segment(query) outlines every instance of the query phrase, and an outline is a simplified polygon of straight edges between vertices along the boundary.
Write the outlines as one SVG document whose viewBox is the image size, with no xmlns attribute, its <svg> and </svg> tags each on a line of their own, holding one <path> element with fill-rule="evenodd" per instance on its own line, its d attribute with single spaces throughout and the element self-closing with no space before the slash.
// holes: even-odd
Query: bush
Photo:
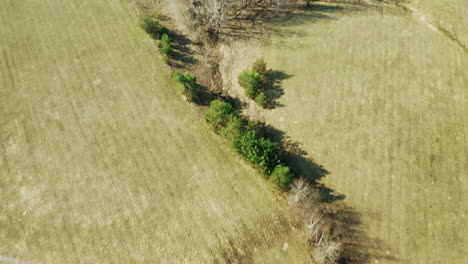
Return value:
<svg viewBox="0 0 468 264">
<path fill-rule="evenodd" d="M 265 175 L 270 175 L 274 168 L 278 165 L 279 161 L 279 149 L 277 145 L 273 143 L 269 140 L 264 138 L 258 138 L 256 130 L 246 130 L 241 132 L 239 136 L 234 141 L 234 149 L 245 158 L 252 163 L 259 166 Z"/>
<path fill-rule="evenodd" d="M 284 190 L 289 190 L 293 177 L 294 176 L 289 167 L 284 165 L 278 164 L 275 168 L 272 173 L 270 177 L 270 180 L 274 182 L 277 186 L 278 187 Z"/>
<path fill-rule="evenodd" d="M 189 101 L 192 101 L 197 99 L 200 88 L 196 81 L 196 77 L 192 75 L 188 74 L 184 74 L 177 72 L 173 71 L 172 73 L 172 77 L 176 83 L 177 88 L 179 89 L 184 96 L 186 96 Z"/>
<path fill-rule="evenodd" d="M 265 93 L 263 92 L 259 93 L 255 98 L 255 102 L 259 105 L 265 108 L 266 107 L 268 103 L 268 99 Z"/>
<path fill-rule="evenodd" d="M 139 23 L 140 28 L 144 29 L 143 30 L 154 38 L 159 38 L 159 37 L 161 33 L 161 28 L 162 28 L 158 20 L 154 18 L 148 16 L 141 18 L 141 19 Z"/>
<path fill-rule="evenodd" d="M 233 141 L 238 137 L 242 130 L 244 125 L 244 120 L 238 116 L 233 115 L 229 115 L 227 119 L 226 125 L 220 130 L 220 135 L 226 138 L 231 141 Z"/>
<path fill-rule="evenodd" d="M 172 54 L 171 41 L 168 35 L 167 34 L 163 34 L 160 41 L 160 48 L 162 53 L 168 55 Z"/>
<path fill-rule="evenodd" d="M 262 81 L 266 81 L 267 73 L 267 68 L 266 63 L 263 58 L 260 58 L 255 61 L 252 67 L 252 71 L 255 73 L 258 73 L 261 77 Z"/>
<path fill-rule="evenodd" d="M 228 103 L 223 102 L 219 100 L 213 100 L 210 105 L 210 106 L 205 112 L 205 119 L 207 123 L 211 125 L 216 133 L 220 133 L 222 129 L 228 125 L 229 121 L 233 121 L 234 117 L 239 117 L 239 113 Z"/>
<path fill-rule="evenodd" d="M 238 78 L 238 82 L 241 87 L 244 88 L 246 95 L 250 98 L 255 98 L 256 95 L 261 86 L 261 76 L 257 73 L 244 70 L 239 74 Z"/>
</svg>

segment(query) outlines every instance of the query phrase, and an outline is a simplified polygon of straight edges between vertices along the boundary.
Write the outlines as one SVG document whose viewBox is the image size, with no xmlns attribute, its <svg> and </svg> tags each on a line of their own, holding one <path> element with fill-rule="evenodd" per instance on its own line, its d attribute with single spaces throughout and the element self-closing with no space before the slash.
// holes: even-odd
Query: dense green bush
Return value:
<svg viewBox="0 0 468 264">
<path fill-rule="evenodd" d="M 232 143 L 234 150 L 261 170 L 261 172 L 273 181 L 279 188 L 287 190 L 292 180 L 293 175 L 288 167 L 280 164 L 279 154 L 280 150 L 279 147 L 268 139 L 258 136 L 259 126 L 258 122 L 248 121 L 241 118 L 239 111 L 235 109 L 231 104 L 217 100 L 213 100 L 209 108 L 205 111 L 204 116 L 206 121 L 213 129 L 217 133 L 230 140 Z"/>
<path fill-rule="evenodd" d="M 289 167 L 284 165 L 278 164 L 275 168 L 271 174 L 270 179 L 273 182 L 280 188 L 284 190 L 288 190 L 293 179 L 293 173 L 291 172 Z"/>
<path fill-rule="evenodd" d="M 199 93 L 200 87 L 197 83 L 196 77 L 192 75 L 185 73 L 187 74 L 178 73 L 180 72 L 173 71 L 172 73 L 172 77 L 176 83 L 177 88 L 181 91 L 181 92 L 189 101 L 193 101 L 197 99 L 198 99 L 198 95 Z"/>
<path fill-rule="evenodd" d="M 260 167 L 263 173 L 269 176 L 279 162 L 279 149 L 277 145 L 273 143 L 269 140 L 264 138 L 258 138 L 256 130 L 246 130 L 241 132 L 239 136 L 234 141 L 234 149 L 250 162 Z"/>
<path fill-rule="evenodd" d="M 268 105 L 268 99 L 265 93 L 263 92 L 259 93 L 255 98 L 255 102 L 260 105 L 260 106 L 265 107 Z"/>
<path fill-rule="evenodd" d="M 239 75 L 238 78 L 238 82 L 241 87 L 244 88 L 246 95 L 250 98 L 255 98 L 261 86 L 261 76 L 257 73 L 251 72 L 247 70 L 243 70 Z"/>
<path fill-rule="evenodd" d="M 164 54 L 169 55 L 172 53 L 171 42 L 171 41 L 168 35 L 167 34 L 163 34 L 159 43 L 161 52 Z"/>
<path fill-rule="evenodd" d="M 239 115 L 239 111 L 235 110 L 230 104 L 217 100 L 211 101 L 211 103 L 209 108 L 205 111 L 205 119 L 208 124 L 210 124 L 215 132 L 231 140 L 236 138 L 240 132 L 243 126 L 243 121 Z"/>
</svg>

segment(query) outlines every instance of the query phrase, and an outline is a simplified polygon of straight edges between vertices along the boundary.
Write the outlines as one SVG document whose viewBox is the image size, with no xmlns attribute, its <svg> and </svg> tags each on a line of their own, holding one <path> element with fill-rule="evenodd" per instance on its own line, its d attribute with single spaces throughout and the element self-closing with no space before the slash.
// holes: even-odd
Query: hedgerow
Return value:
<svg viewBox="0 0 468 264">
<path fill-rule="evenodd" d="M 292 178 L 292 174 L 287 166 L 280 165 L 281 162 L 279 156 L 280 151 L 279 147 L 268 139 L 258 135 L 258 125 L 254 122 L 245 120 L 240 115 L 239 111 L 234 109 L 231 104 L 218 100 L 211 101 L 210 107 L 205 112 L 205 120 L 212 128 L 216 133 L 228 139 L 231 143 L 234 150 L 260 170 L 268 179 L 273 176 L 272 181 L 277 186 L 282 189 L 287 190 Z"/>
</svg>

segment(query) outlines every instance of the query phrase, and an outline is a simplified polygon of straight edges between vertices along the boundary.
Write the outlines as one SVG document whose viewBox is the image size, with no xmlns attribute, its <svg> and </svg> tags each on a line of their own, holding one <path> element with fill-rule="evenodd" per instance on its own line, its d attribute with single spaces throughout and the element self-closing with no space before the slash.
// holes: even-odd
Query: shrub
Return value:
<svg viewBox="0 0 468 264">
<path fill-rule="evenodd" d="M 177 88 L 179 89 L 184 96 L 186 96 L 189 101 L 192 101 L 198 98 L 198 94 L 200 88 L 196 81 L 196 77 L 192 75 L 188 74 L 184 74 L 177 72 L 173 71 L 172 73 L 172 77 L 176 83 Z"/>
<path fill-rule="evenodd" d="M 265 93 L 263 92 L 259 93 L 255 98 L 255 102 L 259 105 L 265 108 L 266 107 L 268 103 L 268 99 Z"/>
<path fill-rule="evenodd" d="M 239 117 L 239 113 L 228 103 L 223 102 L 219 100 L 213 100 L 210 105 L 210 106 L 205 112 L 205 119 L 207 123 L 211 125 L 216 133 L 220 133 L 222 129 L 228 126 L 229 122 L 233 121 L 234 119 Z"/>
<path fill-rule="evenodd" d="M 231 141 L 233 141 L 238 137 L 242 130 L 244 125 L 244 120 L 238 116 L 233 115 L 229 115 L 227 119 L 226 125 L 222 128 L 221 127 L 220 135 L 226 138 Z"/>
<path fill-rule="evenodd" d="M 244 88 L 246 95 L 250 98 L 255 98 L 259 89 L 261 86 L 261 76 L 257 73 L 244 70 L 239 74 L 238 78 L 238 82 L 241 87 Z"/>
<path fill-rule="evenodd" d="M 161 32 L 161 26 L 158 20 L 148 16 L 141 18 L 141 19 L 139 23 L 140 28 L 144 29 L 143 30 L 154 38 L 159 38 Z"/>
<path fill-rule="evenodd" d="M 293 174 L 288 166 L 282 165 L 280 164 L 275 167 L 270 177 L 270 180 L 274 182 L 277 186 L 278 187 L 284 190 L 288 190 L 292 181 L 294 175 Z"/>
<path fill-rule="evenodd" d="M 317 243 L 315 248 L 313 251 L 312 255 L 315 260 L 320 264 L 324 263 L 329 264 L 333 264 L 338 263 L 338 261 L 341 255 L 341 251 L 342 245 L 340 242 L 331 240 L 326 237 L 322 237 L 322 238 L 319 243 Z"/>
<path fill-rule="evenodd" d="M 160 41 L 160 46 L 161 52 L 167 55 L 171 54 L 172 53 L 171 42 L 171 41 L 168 35 L 167 34 L 163 34 Z"/>
<path fill-rule="evenodd" d="M 264 138 L 258 138 L 256 130 L 246 130 L 241 132 L 239 136 L 234 140 L 234 149 L 245 158 L 252 163 L 260 167 L 263 173 L 269 176 L 273 170 L 279 162 L 279 149 L 277 145 L 273 143 L 269 140 Z"/>
<path fill-rule="evenodd" d="M 261 77 L 262 81 L 266 81 L 267 69 L 266 63 L 263 58 L 260 58 L 255 61 L 252 67 L 252 71 L 255 73 L 258 73 Z"/>
<path fill-rule="evenodd" d="M 289 192 L 288 196 L 288 200 L 290 203 L 297 204 L 305 200 L 310 194 L 312 189 L 305 179 L 301 177 L 302 178 L 295 179 L 292 183 L 291 189 Z"/>
</svg>

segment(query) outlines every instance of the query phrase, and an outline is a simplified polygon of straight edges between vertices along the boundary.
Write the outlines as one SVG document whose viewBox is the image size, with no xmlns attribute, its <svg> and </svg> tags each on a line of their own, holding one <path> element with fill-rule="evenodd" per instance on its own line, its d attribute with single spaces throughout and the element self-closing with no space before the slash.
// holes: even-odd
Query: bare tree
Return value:
<svg viewBox="0 0 468 264">
<path fill-rule="evenodd" d="M 311 190 L 310 186 L 309 185 L 304 178 L 298 178 L 300 179 L 295 179 L 291 185 L 291 189 L 289 192 L 288 201 L 291 203 L 296 204 L 302 201 L 310 194 Z"/>
<path fill-rule="evenodd" d="M 320 263 L 324 263 L 333 264 L 337 263 L 340 257 L 341 248 L 342 246 L 340 242 L 334 241 L 329 239 L 325 236 L 322 236 L 321 238 L 316 244 L 312 254 L 315 260 Z"/>
<path fill-rule="evenodd" d="M 341 253 L 342 245 L 339 239 L 339 235 L 337 232 L 332 220 L 323 215 L 318 205 L 314 208 L 309 210 L 309 215 L 305 224 L 306 233 L 308 237 L 313 258 L 320 264 L 335 264 L 339 260 Z"/>
<path fill-rule="evenodd" d="M 270 6 L 274 5 L 279 6 L 279 0 L 269 1 L 269 3 L 264 0 L 182 0 L 186 8 L 185 13 L 185 17 L 186 23 L 189 28 L 196 28 L 201 29 L 209 34 L 212 38 L 216 38 L 224 24 L 229 19 L 237 19 L 242 12 L 254 6 Z"/>
</svg>

